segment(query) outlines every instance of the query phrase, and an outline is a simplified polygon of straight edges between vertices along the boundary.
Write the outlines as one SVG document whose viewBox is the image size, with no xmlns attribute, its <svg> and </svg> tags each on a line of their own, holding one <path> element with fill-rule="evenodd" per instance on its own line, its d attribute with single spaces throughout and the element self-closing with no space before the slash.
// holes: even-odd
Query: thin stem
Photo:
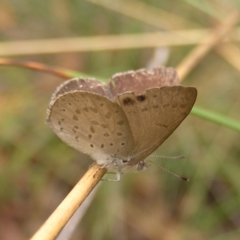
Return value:
<svg viewBox="0 0 240 240">
<path fill-rule="evenodd" d="M 240 121 L 235 120 L 229 117 L 227 117 L 224 115 L 211 111 L 198 107 L 194 106 L 191 112 L 193 115 L 198 116 L 200 117 L 218 124 L 220 124 L 226 127 L 230 128 L 234 130 L 240 131 Z"/>
<path fill-rule="evenodd" d="M 239 13 L 237 12 L 233 12 L 228 15 L 218 27 L 205 36 L 205 37 L 199 45 L 181 62 L 177 68 L 178 76 L 179 74 L 180 81 L 182 81 L 197 64 L 198 62 L 202 60 L 205 55 L 222 40 L 222 39 L 237 23 L 239 19 Z M 208 44 L 205 43 L 207 42 Z"/>
<path fill-rule="evenodd" d="M 236 69 L 240 72 L 240 64 L 239 66 L 240 58 L 240 48 L 236 45 L 229 43 L 227 44 L 222 44 L 221 46 L 217 47 L 216 48 L 217 53 L 220 55 L 230 64 Z"/>
<path fill-rule="evenodd" d="M 13 66 L 35 70 L 48 73 L 65 79 L 69 79 L 80 75 L 81 74 L 73 71 L 72 71 L 60 69 L 61 68 L 50 67 L 46 65 L 31 61 L 18 61 L 10 59 L 2 58 L 0 58 L 0 65 L 6 65 Z"/>
<path fill-rule="evenodd" d="M 107 170 L 105 169 L 99 169 L 101 166 L 94 164 L 85 174 L 62 202 L 52 214 L 42 226 L 35 234 L 30 240 L 51 240 L 55 239 L 61 230 L 65 225 L 74 213 L 87 197 L 101 179 Z"/>
<path fill-rule="evenodd" d="M 164 10 L 145 3 L 140 1 L 134 0 L 129 1 L 127 0 L 115 1 L 113 5 L 111 0 L 98 1 L 94 0 L 85 0 L 87 1 L 96 4 L 112 11 L 114 11 L 128 17 L 135 19 L 144 23 L 149 24 L 158 28 L 165 28 L 169 29 L 174 28 L 180 28 L 185 27 L 190 25 L 193 26 L 197 26 L 196 23 L 184 18 L 185 17 L 178 16 L 174 14 L 169 11 L 164 11 Z M 166 18 L 169 21 L 165 21 Z"/>
<path fill-rule="evenodd" d="M 57 54 L 61 53 L 97 51 L 103 51 L 129 49 L 153 48 L 167 46 L 173 46 L 192 45 L 199 44 L 201 40 L 211 29 L 190 29 L 188 30 L 179 30 L 167 32 L 161 32 L 139 33 L 132 34 L 110 35 L 87 37 L 77 37 L 56 39 L 34 40 L 26 40 L 6 42 L 0 42 L 0 56 L 19 56 L 24 55 Z M 240 32 L 240 27 L 235 29 L 236 34 L 232 34 L 227 38 L 222 41 L 240 41 L 240 38 L 238 32 Z M 208 39 L 203 44 L 209 44 Z"/>
</svg>

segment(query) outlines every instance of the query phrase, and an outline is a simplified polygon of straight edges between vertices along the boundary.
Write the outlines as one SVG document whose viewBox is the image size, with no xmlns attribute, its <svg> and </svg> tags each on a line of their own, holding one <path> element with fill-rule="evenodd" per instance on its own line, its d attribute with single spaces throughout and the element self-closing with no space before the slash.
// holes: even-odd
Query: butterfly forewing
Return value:
<svg viewBox="0 0 240 240">
<path fill-rule="evenodd" d="M 106 98 L 97 94 L 78 91 L 65 94 L 59 97 L 51 104 L 49 108 L 47 120 L 57 135 L 64 141 L 74 148 L 91 156 L 100 164 L 102 159 L 104 162 L 104 156 L 114 156 L 118 158 L 124 158 L 130 155 L 132 150 L 133 144 L 132 134 L 126 116 L 120 107 Z"/>
<path fill-rule="evenodd" d="M 134 141 L 133 158 L 129 164 L 134 165 L 149 155 L 159 147 L 173 132 L 190 112 L 196 99 L 196 88 L 177 86 L 173 86 L 171 87 L 167 87 L 148 89 L 144 94 L 136 96 L 134 93 L 126 93 L 117 97 L 117 102 L 126 114 L 133 136 Z"/>
</svg>

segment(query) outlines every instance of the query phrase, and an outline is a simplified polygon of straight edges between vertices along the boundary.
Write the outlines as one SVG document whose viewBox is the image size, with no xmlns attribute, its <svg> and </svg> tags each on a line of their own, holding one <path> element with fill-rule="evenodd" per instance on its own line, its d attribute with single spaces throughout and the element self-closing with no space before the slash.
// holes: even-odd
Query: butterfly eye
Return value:
<svg viewBox="0 0 240 240">
<path fill-rule="evenodd" d="M 141 161 L 136 165 L 136 169 L 139 171 L 143 170 L 146 166 L 145 167 L 145 162 L 143 160 Z"/>
</svg>

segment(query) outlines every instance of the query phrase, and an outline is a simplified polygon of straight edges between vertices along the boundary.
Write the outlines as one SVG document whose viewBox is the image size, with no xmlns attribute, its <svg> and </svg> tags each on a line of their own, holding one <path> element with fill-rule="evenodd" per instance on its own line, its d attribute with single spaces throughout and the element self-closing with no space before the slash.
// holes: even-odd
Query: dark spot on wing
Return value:
<svg viewBox="0 0 240 240">
<path fill-rule="evenodd" d="M 132 105 L 135 103 L 134 100 L 128 97 L 124 99 L 123 98 L 123 103 L 125 106 Z"/>
<path fill-rule="evenodd" d="M 137 96 L 137 100 L 141 102 L 145 101 L 146 97 L 147 96 L 142 95 L 138 95 L 140 96 Z"/>
<path fill-rule="evenodd" d="M 92 133 L 95 133 L 95 130 L 91 125 L 90 130 Z"/>
<path fill-rule="evenodd" d="M 78 119 L 75 114 L 74 116 L 73 114 L 73 120 L 77 121 Z"/>
<path fill-rule="evenodd" d="M 77 108 L 75 112 L 78 114 L 81 114 L 80 110 L 78 109 Z"/>
<path fill-rule="evenodd" d="M 123 125 L 125 123 L 123 122 L 125 121 L 121 120 L 116 123 L 119 125 Z"/>
<path fill-rule="evenodd" d="M 162 106 L 165 108 L 169 107 L 169 104 L 167 103 Z"/>
<path fill-rule="evenodd" d="M 91 110 L 95 113 L 97 113 L 98 112 L 96 108 L 90 107 Z"/>
<path fill-rule="evenodd" d="M 96 121 L 95 121 L 90 122 L 94 125 L 98 125 L 100 124 Z"/>
<path fill-rule="evenodd" d="M 148 111 L 148 108 L 144 107 L 146 108 L 142 108 L 141 111 L 143 112 Z"/>
<path fill-rule="evenodd" d="M 105 116 L 105 118 L 110 119 L 111 117 L 111 112 L 108 112 Z"/>
<path fill-rule="evenodd" d="M 159 124 L 155 124 L 159 127 L 169 128 L 168 127 L 167 125 L 158 123 Z"/>
</svg>

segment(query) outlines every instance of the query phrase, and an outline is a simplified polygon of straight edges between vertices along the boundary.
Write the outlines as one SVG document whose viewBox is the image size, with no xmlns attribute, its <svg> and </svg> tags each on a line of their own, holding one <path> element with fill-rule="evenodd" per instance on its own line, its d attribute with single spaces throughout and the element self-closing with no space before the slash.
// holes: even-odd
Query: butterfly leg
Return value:
<svg viewBox="0 0 240 240">
<path fill-rule="evenodd" d="M 118 171 L 116 174 L 116 179 L 104 179 L 106 178 L 100 180 L 104 181 L 115 182 L 119 182 L 121 178 L 121 171 Z"/>
<path fill-rule="evenodd" d="M 108 181 L 115 182 L 119 182 L 121 177 L 121 171 L 118 171 L 116 174 L 116 179 L 104 179 L 106 178 L 102 179 L 100 180 L 102 181 Z M 97 173 L 102 169 L 107 167 L 109 164 L 106 164 L 102 166 L 94 173 L 93 178 L 95 178 Z"/>
</svg>

